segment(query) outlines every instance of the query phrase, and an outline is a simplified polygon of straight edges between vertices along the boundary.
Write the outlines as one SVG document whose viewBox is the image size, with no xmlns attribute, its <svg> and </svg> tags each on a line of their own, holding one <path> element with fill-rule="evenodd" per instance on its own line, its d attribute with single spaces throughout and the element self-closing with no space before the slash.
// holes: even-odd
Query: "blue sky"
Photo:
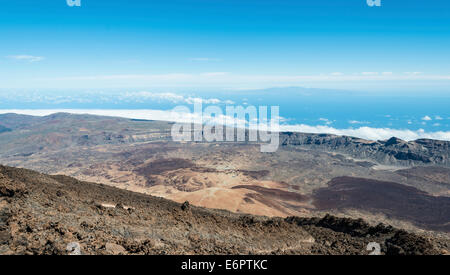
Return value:
<svg viewBox="0 0 450 275">
<path fill-rule="evenodd" d="M 126 0 L 81 0 L 82 7 L 68 7 L 65 0 L 0 0 L 0 88 L 42 89 L 47 88 L 131 88 L 172 87 L 205 88 L 209 87 L 241 89 L 280 86 L 298 86 L 358 90 L 389 91 L 450 91 L 450 2 L 442 0 L 429 1 L 417 0 L 382 0 L 382 7 L 369 7 L 364 0 L 318 0 L 314 1 L 258 0 L 164 0 L 158 1 Z"/>
</svg>

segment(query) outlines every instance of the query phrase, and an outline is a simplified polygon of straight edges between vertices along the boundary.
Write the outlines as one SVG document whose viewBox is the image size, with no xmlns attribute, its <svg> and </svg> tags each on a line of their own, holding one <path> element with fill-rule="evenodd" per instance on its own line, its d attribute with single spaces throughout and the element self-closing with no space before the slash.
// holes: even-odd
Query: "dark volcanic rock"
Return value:
<svg viewBox="0 0 450 275">
<path fill-rule="evenodd" d="M 318 241 L 322 240 L 323 244 L 316 247 L 325 254 L 331 254 L 330 251 L 345 251 L 349 254 L 356 254 L 353 247 L 348 247 L 348 243 L 354 243 L 354 239 L 358 239 L 367 245 L 368 244 L 374 242 L 380 243 L 381 253 L 388 255 L 424 255 L 435 254 L 438 252 L 429 241 L 422 237 L 415 234 L 411 234 L 403 230 L 399 230 L 392 227 L 381 224 L 374 227 L 359 219 L 338 218 L 327 214 L 324 218 L 306 218 L 292 217 L 286 218 L 287 222 L 302 226 Z M 354 246 L 358 246 L 357 242 Z M 354 238 L 349 238 L 350 235 Z"/>
<path fill-rule="evenodd" d="M 450 166 L 450 142 L 437 140 L 423 139 L 407 142 L 394 137 L 386 141 L 370 141 L 358 138 L 323 134 L 310 134 L 286 132 L 280 135 L 280 141 L 283 146 L 299 146 L 326 151 L 335 151 L 351 155 L 353 157 L 363 159 L 370 159 L 382 164 L 407 165 L 421 165 L 425 164 L 432 165 L 441 165 Z"/>
<path fill-rule="evenodd" d="M 433 253 L 434 249 L 432 245 L 427 240 L 422 237 L 412 234 L 408 234 L 406 231 L 400 230 L 391 238 L 386 241 L 387 250 L 386 255 L 425 255 Z"/>
<path fill-rule="evenodd" d="M 398 230 L 383 226 L 372 227 L 360 220 L 341 219 L 330 216 L 320 219 L 293 218 L 283 219 L 234 214 L 226 211 L 212 210 L 191 206 L 186 203 L 182 205 L 166 200 L 98 184 L 83 182 L 64 176 L 49 176 L 28 170 L 0 166 L 0 183 L 11 189 L 19 190 L 24 188 L 28 191 L 20 197 L 0 197 L 0 254 L 63 254 L 74 253 L 74 243 L 81 254 L 260 254 L 367 254 L 367 243 L 376 241 L 382 244 L 382 253 L 415 254 L 437 254 L 441 252 L 434 249 L 434 243 L 424 239 L 419 240 L 419 248 L 414 245 L 415 235 L 406 232 L 397 234 Z M 114 205 L 121 206 L 126 205 L 131 211 L 116 209 Z M 57 191 L 63 192 L 65 196 L 56 196 Z M 190 209 L 184 212 L 179 208 Z"/>
<path fill-rule="evenodd" d="M 362 178 L 344 177 L 338 177 L 329 182 L 328 187 L 315 190 L 314 195 L 314 204 L 317 208 L 322 210 L 343 209 L 358 209 L 365 210 L 376 213 L 382 213 L 386 215 L 413 222 L 420 227 L 439 231 L 450 232 L 450 197 L 439 197 L 430 195 L 413 187 L 391 182 L 386 182 Z"/>
<path fill-rule="evenodd" d="M 187 211 L 190 210 L 190 203 L 187 201 L 183 203 L 181 207 L 181 208 L 183 211 Z"/>
</svg>

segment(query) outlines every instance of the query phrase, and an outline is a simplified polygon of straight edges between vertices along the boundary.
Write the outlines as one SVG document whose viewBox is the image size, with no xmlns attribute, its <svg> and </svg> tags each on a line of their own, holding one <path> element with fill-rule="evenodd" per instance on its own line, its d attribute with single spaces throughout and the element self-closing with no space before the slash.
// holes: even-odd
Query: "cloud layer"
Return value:
<svg viewBox="0 0 450 275">
<path fill-rule="evenodd" d="M 24 55 L 11 55 L 13 56 L 8 56 L 8 58 L 16 60 L 32 62 L 38 62 L 44 60 L 45 58 L 40 56 Z"/>
<path fill-rule="evenodd" d="M 280 131 L 289 131 L 311 133 L 325 133 L 330 134 L 352 136 L 372 140 L 385 140 L 394 137 L 409 141 L 424 138 L 450 141 L 450 131 L 444 131 L 428 132 L 422 129 L 417 130 L 382 128 L 362 127 L 357 128 L 339 129 L 328 126 L 320 125 L 312 125 L 299 124 L 295 125 L 280 125 Z M 14 113 L 38 116 L 44 116 L 59 112 L 64 112 L 78 114 L 86 114 L 110 116 L 139 119 L 158 120 L 178 122 L 185 122 L 198 119 L 195 115 L 170 111 L 158 110 L 91 110 L 75 109 L 59 110 L 51 109 L 49 110 L 0 110 L 0 114 L 5 113 Z"/>
<path fill-rule="evenodd" d="M 137 102 L 142 102 L 146 100 L 164 101 L 168 101 L 177 104 L 185 103 L 189 104 L 193 104 L 201 102 L 205 104 L 234 104 L 234 102 L 229 100 L 222 100 L 215 98 L 204 99 L 196 97 L 185 96 L 178 94 L 168 92 L 164 93 L 159 93 L 144 91 L 139 92 L 127 92 L 119 96 L 120 100 L 121 99 L 133 100 Z"/>
</svg>

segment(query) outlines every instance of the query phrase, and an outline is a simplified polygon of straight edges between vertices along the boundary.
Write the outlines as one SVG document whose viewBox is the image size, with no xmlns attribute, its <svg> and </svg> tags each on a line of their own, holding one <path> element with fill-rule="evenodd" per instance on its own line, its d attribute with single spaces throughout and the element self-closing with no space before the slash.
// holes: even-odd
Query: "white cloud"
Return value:
<svg viewBox="0 0 450 275">
<path fill-rule="evenodd" d="M 329 120 L 330 119 L 324 118 L 319 118 L 319 121 L 321 121 L 325 122 L 326 125 L 330 125 L 334 122 Z"/>
<path fill-rule="evenodd" d="M 183 96 L 172 93 L 156 93 L 145 91 L 142 91 L 138 92 L 127 92 L 119 97 L 122 99 L 133 99 L 138 101 L 143 100 L 166 100 L 175 103 L 183 102 L 184 101 L 184 97 Z"/>
<path fill-rule="evenodd" d="M 222 101 L 218 99 L 214 98 L 209 99 L 205 99 L 194 97 L 190 97 L 186 98 L 185 102 L 189 104 L 201 103 L 206 104 L 218 104 L 222 103 Z"/>
<path fill-rule="evenodd" d="M 351 120 L 347 122 L 351 123 L 349 124 L 370 124 L 370 122 L 364 121 Z"/>
<path fill-rule="evenodd" d="M 440 116 L 435 116 L 435 119 L 438 120 L 442 120 L 444 119 Z"/>
<path fill-rule="evenodd" d="M 426 115 L 426 116 L 423 117 L 422 120 L 426 121 L 430 121 L 433 119 L 431 117 Z"/>
<path fill-rule="evenodd" d="M 409 141 L 424 138 L 443 140 L 450 141 L 450 131 L 444 132 L 445 131 L 433 132 L 426 132 L 422 129 L 416 131 L 412 130 L 402 129 L 380 128 L 364 127 L 353 129 L 337 129 L 332 127 L 326 126 L 311 126 L 302 124 L 300 125 L 283 125 L 279 127 L 284 131 L 295 131 L 309 133 L 323 133 L 339 135 L 343 135 L 357 137 L 370 140 L 384 140 L 388 139 L 392 137 L 397 137 L 404 140 Z"/>
<path fill-rule="evenodd" d="M 12 55 L 14 56 L 9 56 L 7 57 L 13 59 L 18 60 L 32 62 L 38 62 L 44 60 L 45 58 L 40 56 L 24 55 Z"/>
<path fill-rule="evenodd" d="M 127 92 L 120 96 L 122 100 L 126 99 L 130 99 L 139 102 L 143 102 L 143 100 L 155 100 L 160 101 L 162 100 L 171 102 L 177 104 L 181 103 L 192 104 L 203 102 L 201 103 L 206 104 L 234 104 L 234 102 L 230 100 L 222 100 L 215 98 L 205 98 L 207 99 L 196 97 L 185 97 L 185 96 L 173 93 L 157 93 L 145 91 L 138 92 Z"/>
</svg>

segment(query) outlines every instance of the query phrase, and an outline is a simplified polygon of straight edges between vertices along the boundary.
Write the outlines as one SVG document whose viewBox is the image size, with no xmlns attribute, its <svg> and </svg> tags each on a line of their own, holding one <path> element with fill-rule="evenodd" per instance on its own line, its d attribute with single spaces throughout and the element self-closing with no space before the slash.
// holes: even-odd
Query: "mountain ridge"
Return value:
<svg viewBox="0 0 450 275">
<path fill-rule="evenodd" d="M 450 142 L 430 139 L 420 139 L 408 142 L 395 137 L 382 141 L 372 141 L 354 137 L 346 136 L 340 136 L 328 134 L 314 134 L 290 132 L 282 132 L 280 139 L 280 143 L 284 146 L 299 146 L 308 148 L 319 149 L 344 153 L 359 159 L 368 159 L 373 160 L 381 164 L 408 166 L 417 165 L 435 165 L 450 166 Z"/>
<path fill-rule="evenodd" d="M 280 132 L 280 142 L 281 146 L 297 146 L 315 149 L 333 151 L 347 154 L 355 158 L 373 160 L 380 164 L 405 166 L 422 165 L 435 165 L 450 166 L 450 141 L 446 141 L 429 139 L 421 139 L 407 142 L 395 137 L 384 141 L 375 141 L 349 136 L 341 136 L 330 134 L 318 134 L 294 132 Z M 91 115 L 85 114 L 56 113 L 46 116 L 40 117 L 12 114 L 6 114 L 0 115 L 0 126 L 9 130 L 0 132 L 5 139 L 9 135 L 14 136 L 15 131 L 22 129 L 37 129 L 35 127 L 48 127 L 62 119 L 74 121 L 77 120 L 109 120 L 109 123 L 141 123 L 145 126 L 145 123 L 160 123 L 165 130 L 163 139 L 170 140 L 170 122 L 156 121 L 137 121 L 132 119 Z M 72 142 L 83 143 L 87 142 L 92 145 L 112 144 L 117 143 L 132 142 L 136 140 L 136 133 L 128 132 L 119 133 L 112 128 L 96 135 L 87 136 L 79 133 L 74 137 L 72 137 Z M 143 133 L 139 133 L 141 137 L 145 139 Z M 28 154 L 34 152 L 22 152 Z"/>
</svg>

